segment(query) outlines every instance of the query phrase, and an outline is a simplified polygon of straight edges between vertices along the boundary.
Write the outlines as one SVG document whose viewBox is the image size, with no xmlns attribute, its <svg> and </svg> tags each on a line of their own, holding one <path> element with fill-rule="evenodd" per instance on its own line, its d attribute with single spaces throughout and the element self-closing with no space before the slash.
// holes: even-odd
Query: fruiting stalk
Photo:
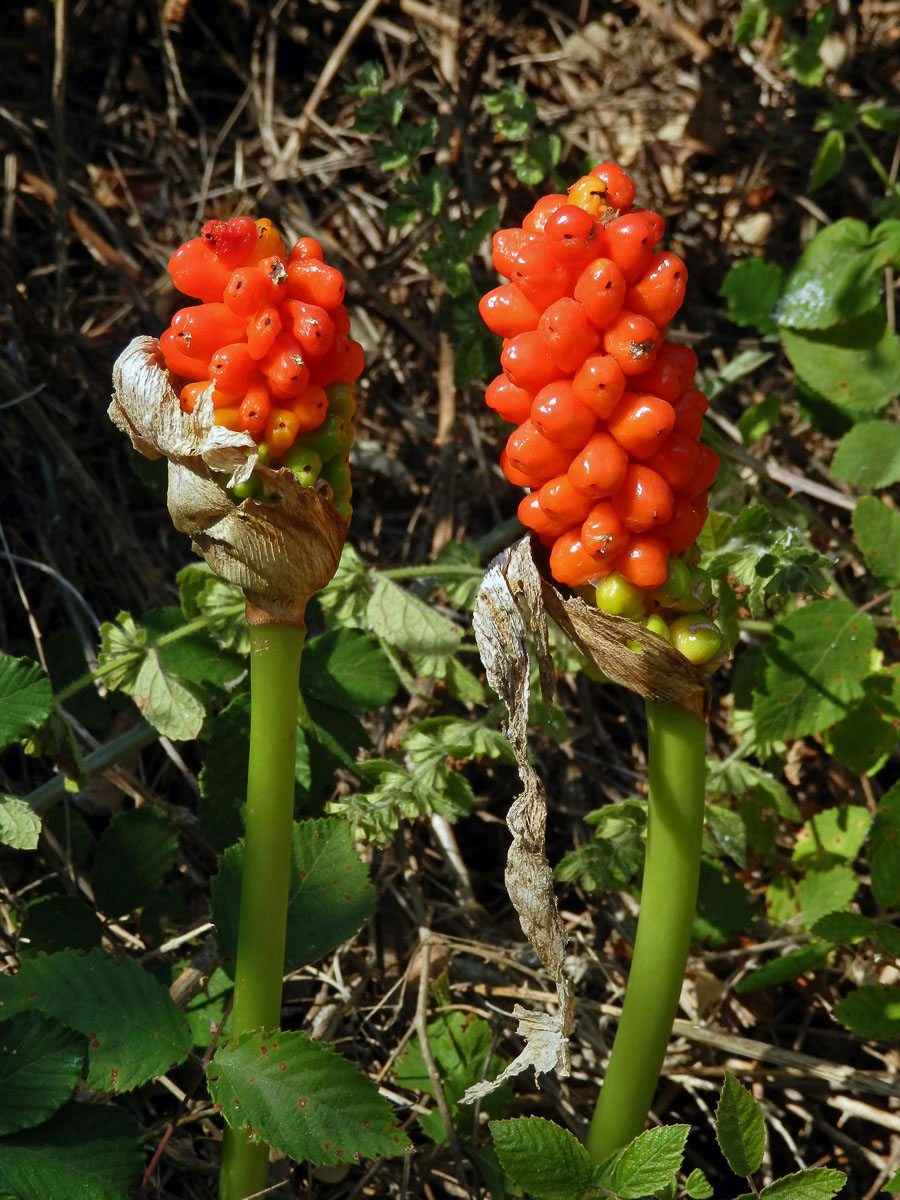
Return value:
<svg viewBox="0 0 900 1200">
<path fill-rule="evenodd" d="M 231 1035 L 236 1038 L 258 1029 L 277 1029 L 280 1019 L 291 853 L 300 660 L 306 628 L 287 624 L 251 625 L 251 720 L 245 837 L 245 853 L 236 955 L 234 1001 L 231 1018 Z M 246 1131 L 225 1128 L 219 1195 L 220 1200 L 242 1200 L 265 1189 L 269 1147 L 250 1143 Z"/>
<path fill-rule="evenodd" d="M 585 1144 L 593 1160 L 598 1163 L 642 1133 L 653 1098 L 676 1012 L 691 940 L 698 884 L 704 807 L 706 722 L 676 706 L 647 701 L 649 780 L 649 809 L 646 855 L 637 934 L 623 1008 L 608 1066 Z"/>
</svg>

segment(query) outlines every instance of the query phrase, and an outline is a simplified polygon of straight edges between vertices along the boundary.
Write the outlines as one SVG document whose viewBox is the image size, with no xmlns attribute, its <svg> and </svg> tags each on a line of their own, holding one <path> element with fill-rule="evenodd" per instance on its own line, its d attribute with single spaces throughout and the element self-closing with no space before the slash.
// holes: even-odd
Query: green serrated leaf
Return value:
<svg viewBox="0 0 900 1200">
<path fill-rule="evenodd" d="M 178 679 L 166 672 L 155 649 L 148 649 L 142 661 L 134 685 L 122 686 L 133 698 L 149 723 L 163 735 L 174 740 L 192 740 L 199 734 L 205 715 L 204 705 L 193 691 Z"/>
<path fill-rule="evenodd" d="M 764 988 L 769 988 L 784 982 L 798 978 L 805 973 L 814 969 L 826 958 L 833 948 L 831 942 L 813 942 L 798 950 L 789 952 L 761 967 L 754 969 L 737 982 L 735 990 L 740 994 L 745 994 Z"/>
<path fill-rule="evenodd" d="M 715 846 L 720 853 L 729 856 L 741 869 L 746 865 L 747 831 L 745 822 L 741 814 L 723 806 L 710 803 L 705 808 L 705 820 Z"/>
<path fill-rule="evenodd" d="M 703 1172 L 700 1168 L 694 1168 L 685 1182 L 685 1191 L 690 1200 L 709 1200 L 713 1195 L 713 1189 Z"/>
<path fill-rule="evenodd" d="M 693 940 L 708 940 L 714 945 L 724 945 L 735 935 L 747 929 L 752 919 L 752 898 L 742 883 L 724 870 L 721 865 L 703 857 L 701 861 L 697 904 L 693 927 Z"/>
<path fill-rule="evenodd" d="M 83 900 L 74 896 L 51 896 L 37 899 L 26 909 L 20 930 L 17 950 L 21 958 L 34 954 L 50 954 L 64 949 L 87 950 L 100 945 L 103 934 L 103 926 L 93 909 Z"/>
<path fill-rule="evenodd" d="M 878 924 L 876 932 L 879 941 L 887 952 L 896 958 L 900 958 L 900 927 L 889 924 Z"/>
<path fill-rule="evenodd" d="M 878 904 L 884 907 L 892 907 L 900 901 L 900 839 L 890 829 L 873 837 L 869 857 L 872 892 Z"/>
<path fill-rule="evenodd" d="M 752 1175 L 760 1168 L 765 1148 L 765 1128 L 762 1110 L 749 1091 L 743 1087 L 734 1075 L 726 1071 L 722 1090 L 716 1113 L 716 1138 L 729 1165 L 736 1175 Z"/>
<path fill-rule="evenodd" d="M 778 325 L 796 330 L 822 330 L 871 314 L 879 302 L 880 290 L 879 267 L 881 257 L 878 241 L 873 244 L 871 232 L 863 222 L 847 217 L 823 229 L 811 240 L 787 279 L 777 312 Z M 840 130 L 831 130 L 825 138 L 844 138 Z"/>
<path fill-rule="evenodd" d="M 612 891 L 625 889 L 637 876 L 643 865 L 645 852 L 644 843 L 647 820 L 646 802 L 630 801 L 609 805 L 590 814 L 586 819 L 595 828 L 592 840 L 580 849 L 566 853 L 555 870 L 556 878 L 565 881 L 578 880 L 587 891 Z"/>
<path fill-rule="evenodd" d="M 888 487 L 900 480 L 900 425 L 894 422 L 883 421 L 865 421 L 854 426 L 843 438 L 832 460 L 831 473 L 836 479 L 845 480 L 863 488 L 874 489 Z"/>
<path fill-rule="evenodd" d="M 800 813 L 784 787 L 768 772 L 744 759 L 708 761 L 707 794 L 710 798 L 721 796 L 750 797 L 755 804 L 781 817 L 794 821 L 800 821 Z"/>
<path fill-rule="evenodd" d="M 356 1067 L 324 1043 L 310 1041 L 304 1032 L 277 1030 L 234 1038 L 218 1050 L 207 1072 L 211 1096 L 233 1128 L 250 1130 L 254 1140 L 263 1139 L 289 1157 L 316 1165 L 356 1162 L 362 1157 L 391 1156 L 406 1152 L 410 1143 L 398 1126 L 376 1085 L 359 1073 Z"/>
<path fill-rule="evenodd" d="M 295 822 L 293 828 L 290 885 L 288 905 L 285 973 L 312 962 L 354 935 L 374 912 L 374 892 L 365 866 L 354 847 L 350 827 L 337 817 Z M 237 937 L 237 925 L 244 854 L 243 845 L 228 848 L 220 860 L 219 872 L 212 880 L 212 915 L 216 928 L 216 940 L 221 955 L 233 959 Z"/>
<path fill-rule="evenodd" d="M 436 612 L 428 605 L 387 578 L 379 576 L 366 609 L 367 623 L 372 632 L 400 650 L 427 656 L 446 657 L 455 652 L 462 638 L 462 631 L 454 624 Z"/>
<path fill-rule="evenodd" d="M 861 551 L 871 572 L 890 587 L 900 586 L 900 514 L 875 496 L 868 495 L 860 498 L 852 517 L 852 525 Z"/>
<path fill-rule="evenodd" d="M 185 618 L 181 607 L 170 606 L 148 610 L 143 616 L 143 621 L 150 643 L 154 644 L 162 668 L 165 672 L 199 689 L 202 694 L 224 690 L 233 686 L 247 671 L 247 664 L 242 656 L 222 648 L 213 637 L 201 630 L 184 633 Z"/>
<path fill-rule="evenodd" d="M 820 143 L 810 172 L 809 183 L 809 191 L 813 192 L 823 186 L 839 173 L 843 165 L 845 157 L 845 136 L 842 130 L 836 129 L 830 129 L 825 135 Z"/>
<path fill-rule="evenodd" d="M 864 697 L 852 707 L 846 717 L 825 734 L 827 750 L 854 774 L 874 773 L 879 770 L 897 743 L 900 724 L 900 679 L 894 679 L 886 673 L 880 672 L 863 679 Z"/>
<path fill-rule="evenodd" d="M 342 629 L 325 633 L 310 640 L 304 648 L 301 670 L 301 691 L 335 707 L 362 713 L 389 703 L 395 697 L 399 684 L 396 671 L 376 638 L 359 630 Z"/>
<path fill-rule="evenodd" d="M 871 817 L 866 807 L 850 805 L 842 808 L 828 808 L 814 814 L 798 833 L 792 856 L 794 862 L 806 868 L 824 869 L 840 862 L 852 862 L 859 853 L 871 823 Z"/>
<path fill-rule="evenodd" d="M 592 1182 L 594 1170 L 586 1150 L 570 1132 L 550 1121 L 537 1117 L 523 1117 L 489 1123 L 497 1156 L 505 1172 L 524 1190 L 543 1200 L 580 1200 Z"/>
<path fill-rule="evenodd" d="M 242 807 L 246 798 L 250 717 L 250 694 L 244 692 L 234 697 L 225 708 L 208 719 L 203 730 L 205 749 L 204 761 L 199 775 L 200 799 L 198 814 L 201 827 L 217 849 L 223 849 L 238 839 L 243 832 Z"/>
<path fill-rule="evenodd" d="M 89 1037 L 88 1087 L 106 1091 L 129 1091 L 184 1060 L 193 1045 L 187 1023 L 165 988 L 131 958 L 118 963 L 99 948 L 84 956 L 70 950 L 25 961 L 16 977 L 0 977 L 0 1002 L 7 1017 L 22 1011 L 38 1011 Z"/>
<path fill-rule="evenodd" d="M 864 694 L 862 679 L 869 671 L 869 655 L 875 643 L 875 630 L 867 614 L 859 613 L 850 602 L 827 598 L 795 610 L 775 626 L 771 639 L 763 654 L 763 665 L 754 700 L 753 710 L 759 734 L 765 738 L 799 737 L 820 732 L 843 718 L 852 703 Z"/>
<path fill-rule="evenodd" d="M 863 1037 L 884 1040 L 900 1035 L 900 987 L 891 987 L 876 985 L 867 985 L 850 992 L 835 1008 L 835 1016 L 849 1029 Z"/>
<path fill-rule="evenodd" d="M 203 616 L 207 621 L 207 631 L 221 647 L 246 656 L 250 649 L 249 629 L 245 616 L 246 602 L 240 588 L 216 575 L 205 563 L 191 563 L 176 575 L 182 608 L 186 619 L 193 620 Z"/>
<path fill-rule="evenodd" d="M 730 269 L 720 289 L 720 295 L 727 300 L 729 318 L 737 325 L 756 327 L 762 333 L 772 333 L 777 326 L 772 315 L 782 290 L 784 274 L 780 265 L 757 258 L 751 258 L 737 264 Z"/>
<path fill-rule="evenodd" d="M 796 897 L 799 909 L 799 920 L 804 927 L 809 929 L 824 915 L 845 907 L 854 897 L 860 885 L 857 876 L 851 868 L 844 866 L 837 866 L 827 870 L 810 872 L 796 884 Z"/>
<path fill-rule="evenodd" d="M 900 389 L 900 341 L 879 310 L 826 329 L 801 330 L 782 326 L 780 332 L 785 351 L 800 378 L 815 392 L 852 422 L 880 415 Z"/>
<path fill-rule="evenodd" d="M 449 658 L 447 662 L 447 669 L 445 679 L 448 691 L 452 697 L 461 703 L 479 705 L 484 704 L 486 695 L 484 687 L 478 677 L 456 658 Z"/>
<path fill-rule="evenodd" d="M 22 1012 L 0 1024 L 0 1135 L 6 1135 L 35 1126 L 46 1120 L 68 1100 L 80 1078 L 87 1048 L 84 1036 L 38 1013 Z"/>
<path fill-rule="evenodd" d="M 30 805 L 23 799 L 0 792 L 0 844 L 7 845 L 14 849 L 33 850 L 37 847 L 41 830 L 41 819 Z"/>
<path fill-rule="evenodd" d="M 875 929 L 875 923 L 871 919 L 860 914 L 848 912 L 833 912 L 819 919 L 812 927 L 811 933 L 836 944 L 844 943 L 851 944 L 871 935 Z"/>
<path fill-rule="evenodd" d="M 139 808 L 120 812 L 115 815 L 99 839 L 92 876 L 92 885 L 98 906 L 110 916 L 122 915 L 145 904 L 152 894 L 160 888 L 173 865 L 178 843 L 178 834 L 168 815 L 150 804 Z"/>
<path fill-rule="evenodd" d="M 847 1180 L 846 1175 L 840 1171 L 824 1168 L 811 1168 L 779 1179 L 763 1188 L 759 1195 L 766 1200 L 828 1200 L 843 1189 Z"/>
<path fill-rule="evenodd" d="M 0 1188 L 8 1191 L 18 1200 L 131 1200 L 144 1166 L 144 1156 L 135 1121 L 124 1109 L 109 1105 L 73 1103 L 62 1108 L 48 1121 L 38 1127 L 0 1139 Z"/>
<path fill-rule="evenodd" d="M 609 1189 L 623 1200 L 637 1200 L 674 1184 L 683 1158 L 685 1141 L 690 1130 L 689 1125 L 670 1125 L 647 1130 L 597 1168 L 593 1180 L 595 1186 Z"/>
<path fill-rule="evenodd" d="M 53 693 L 51 681 L 39 664 L 28 658 L 18 658 L 8 655 L 0 655 L 0 749 L 18 740 L 32 730 L 41 726 L 51 713 L 53 704 Z"/>
</svg>

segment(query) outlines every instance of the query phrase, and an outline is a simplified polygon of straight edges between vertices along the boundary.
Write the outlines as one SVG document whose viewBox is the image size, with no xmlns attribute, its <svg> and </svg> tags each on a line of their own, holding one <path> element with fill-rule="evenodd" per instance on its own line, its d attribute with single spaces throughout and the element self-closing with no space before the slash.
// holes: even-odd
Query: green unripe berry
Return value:
<svg viewBox="0 0 900 1200">
<path fill-rule="evenodd" d="M 306 487 L 314 485 L 322 468 L 322 459 L 311 447 L 295 442 L 279 461 L 280 465 L 292 470 L 300 483 Z"/>
<path fill-rule="evenodd" d="M 637 620 L 643 619 L 645 612 L 646 592 L 632 584 L 617 572 L 614 571 L 602 579 L 597 586 L 595 595 L 597 607 L 604 612 Z"/>
<path fill-rule="evenodd" d="M 723 644 L 723 635 L 715 623 L 705 616 L 684 615 L 675 619 L 670 626 L 671 641 L 675 649 L 691 662 L 698 665 L 708 662 L 718 654 Z"/>
<path fill-rule="evenodd" d="M 329 414 L 316 430 L 304 435 L 298 440 L 301 444 L 314 450 L 324 462 L 346 451 L 352 439 L 350 432 L 352 425 L 340 416 Z"/>
<path fill-rule="evenodd" d="M 712 594 L 711 581 L 708 572 L 697 566 L 692 566 L 690 570 L 690 580 L 689 587 L 683 597 L 676 606 L 680 611 L 687 613 L 699 612 L 705 609 L 712 600 Z"/>
<path fill-rule="evenodd" d="M 271 453 L 266 442 L 260 442 L 257 447 L 258 461 L 260 465 L 269 466 L 272 461 Z"/>
<path fill-rule="evenodd" d="M 325 388 L 328 401 L 328 410 L 330 414 L 342 417 L 349 422 L 353 417 L 357 409 L 356 396 L 356 390 L 353 384 L 341 383 L 334 383 Z"/>
<path fill-rule="evenodd" d="M 653 592 L 653 598 L 659 603 L 668 607 L 677 606 L 676 602 L 686 595 L 690 589 L 691 575 L 690 568 L 679 558 L 675 556 L 670 556 L 667 566 L 667 574 L 665 582 Z"/>
<path fill-rule="evenodd" d="M 331 487 L 334 501 L 349 501 L 352 493 L 349 459 L 346 455 L 340 454 L 323 464 L 320 473 L 320 478 L 326 481 Z"/>
<path fill-rule="evenodd" d="M 645 620 L 644 625 L 648 631 L 661 637 L 667 641 L 671 640 L 669 625 L 661 615 L 653 613 Z"/>
<path fill-rule="evenodd" d="M 254 473 L 246 480 L 237 484 L 231 489 L 231 493 L 235 500 L 242 501 L 246 499 L 258 497 L 262 491 L 262 484 L 259 476 Z"/>
<path fill-rule="evenodd" d="M 343 518 L 348 521 L 352 518 L 353 509 L 349 501 L 342 501 L 334 500 L 334 507 Z"/>
</svg>

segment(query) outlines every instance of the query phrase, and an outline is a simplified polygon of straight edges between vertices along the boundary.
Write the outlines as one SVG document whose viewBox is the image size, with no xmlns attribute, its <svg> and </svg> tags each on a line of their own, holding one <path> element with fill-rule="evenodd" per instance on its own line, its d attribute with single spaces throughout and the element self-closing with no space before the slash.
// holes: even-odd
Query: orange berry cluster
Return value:
<svg viewBox="0 0 900 1200">
<path fill-rule="evenodd" d="M 669 558 L 692 546 L 707 516 L 707 493 L 719 464 L 716 453 L 698 441 L 708 400 L 693 384 L 698 359 L 689 348 L 666 341 L 667 326 L 681 305 L 688 275 L 684 264 L 674 253 L 654 251 L 664 231 L 664 219 L 648 209 L 634 208 L 635 184 L 615 163 L 602 163 L 563 194 L 542 197 L 519 227 L 499 231 L 493 239 L 493 265 L 509 282 L 485 294 L 478 307 L 488 328 L 503 337 L 502 372 L 487 388 L 486 402 L 503 420 L 515 424 L 499 465 L 512 484 L 531 489 L 519 506 L 519 517 L 550 549 L 550 569 L 556 581 L 574 587 L 593 585 L 614 571 L 639 589 L 658 589 L 666 581 Z"/>
<path fill-rule="evenodd" d="M 342 273 L 324 262 L 322 248 L 314 238 L 301 238 L 290 252 L 270 221 L 240 217 L 206 222 L 200 235 L 179 247 L 168 262 L 175 288 L 202 303 L 178 310 L 159 342 L 168 369 L 183 381 L 179 399 L 184 412 L 192 412 L 201 395 L 211 387 L 215 424 L 249 434 L 259 446 L 261 462 L 290 466 L 304 484 L 311 485 L 324 476 L 331 485 L 335 504 L 349 516 L 350 485 L 346 457 L 352 439 L 356 381 L 364 365 L 361 345 L 351 339 Z"/>
</svg>

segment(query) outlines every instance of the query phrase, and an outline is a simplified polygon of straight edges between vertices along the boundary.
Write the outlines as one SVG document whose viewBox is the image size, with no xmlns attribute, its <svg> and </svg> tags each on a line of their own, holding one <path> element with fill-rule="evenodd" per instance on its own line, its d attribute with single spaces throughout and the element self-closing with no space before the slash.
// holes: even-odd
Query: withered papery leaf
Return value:
<svg viewBox="0 0 900 1200">
<path fill-rule="evenodd" d="M 168 506 L 175 528 L 191 537 L 194 548 L 217 574 L 242 588 L 248 602 L 248 618 L 252 623 L 279 622 L 302 624 L 308 599 L 329 582 L 338 565 L 348 525 L 324 494 L 301 485 L 292 471 L 259 465 L 256 445 L 249 436 L 215 425 L 211 388 L 202 396 L 191 415 L 183 412 L 155 338 L 138 337 L 118 356 L 113 373 L 114 394 L 108 411 L 113 424 L 129 435 L 135 448 L 148 459 L 167 458 L 169 467 Z M 267 499 L 235 501 L 227 491 L 255 471 L 261 478 Z"/>
</svg>

